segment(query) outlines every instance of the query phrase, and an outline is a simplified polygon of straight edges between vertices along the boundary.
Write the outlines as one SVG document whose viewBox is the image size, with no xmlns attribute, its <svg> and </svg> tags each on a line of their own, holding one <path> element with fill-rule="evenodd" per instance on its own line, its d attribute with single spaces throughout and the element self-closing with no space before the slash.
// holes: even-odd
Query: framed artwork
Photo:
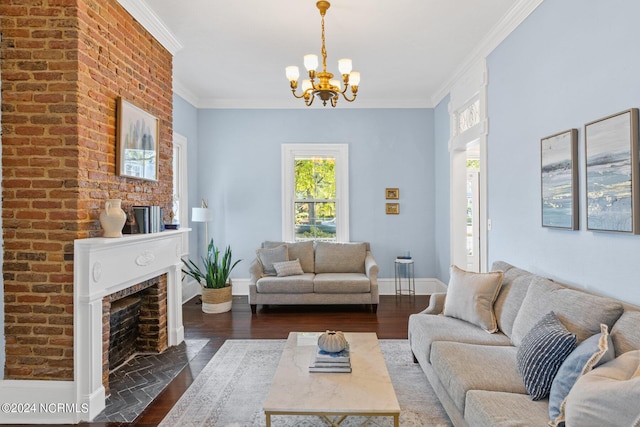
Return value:
<svg viewBox="0 0 640 427">
<path fill-rule="evenodd" d="M 586 172 L 587 230 L 618 232 L 639 234 L 638 221 L 639 210 L 638 185 L 638 109 L 634 108 L 585 124 L 585 150 Z"/>
<path fill-rule="evenodd" d="M 159 129 L 159 120 L 154 116 L 126 101 L 119 97 L 117 108 L 117 174 L 121 176 L 156 181 L 158 176 L 158 151 Z"/>
<path fill-rule="evenodd" d="M 399 199 L 399 189 L 397 188 L 386 188 L 385 194 L 386 199 Z"/>
<path fill-rule="evenodd" d="M 578 169 L 577 160 L 578 156 L 577 137 L 578 133 L 577 129 L 571 129 L 541 139 L 541 181 L 542 203 L 542 226 L 547 227 L 572 230 L 577 230 L 579 226 L 578 215 Z"/>
<path fill-rule="evenodd" d="M 386 203 L 386 214 L 399 214 L 399 203 Z"/>
</svg>

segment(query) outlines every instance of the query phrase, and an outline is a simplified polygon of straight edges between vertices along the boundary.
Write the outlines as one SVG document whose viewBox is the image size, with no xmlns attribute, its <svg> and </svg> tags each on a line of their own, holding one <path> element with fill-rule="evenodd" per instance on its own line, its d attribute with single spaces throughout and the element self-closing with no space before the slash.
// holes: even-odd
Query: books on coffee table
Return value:
<svg viewBox="0 0 640 427">
<path fill-rule="evenodd" d="M 316 351 L 313 360 L 309 367 L 309 372 L 344 372 L 348 373 L 352 371 L 350 360 L 349 346 L 347 343 L 347 347 L 342 351 L 333 353 L 322 350 L 318 347 L 316 347 Z"/>
</svg>

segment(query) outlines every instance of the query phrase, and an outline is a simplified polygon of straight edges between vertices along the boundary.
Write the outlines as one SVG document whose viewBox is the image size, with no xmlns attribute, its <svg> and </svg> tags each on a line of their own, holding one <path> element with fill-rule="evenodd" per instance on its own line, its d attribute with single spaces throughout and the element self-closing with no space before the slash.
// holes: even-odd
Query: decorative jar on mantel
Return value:
<svg viewBox="0 0 640 427">
<path fill-rule="evenodd" d="M 112 238 L 122 237 L 122 230 L 126 220 L 126 214 L 121 208 L 121 199 L 109 199 L 105 201 L 105 209 L 101 212 L 99 217 L 100 223 L 104 231 L 103 233 L 103 237 Z"/>
</svg>

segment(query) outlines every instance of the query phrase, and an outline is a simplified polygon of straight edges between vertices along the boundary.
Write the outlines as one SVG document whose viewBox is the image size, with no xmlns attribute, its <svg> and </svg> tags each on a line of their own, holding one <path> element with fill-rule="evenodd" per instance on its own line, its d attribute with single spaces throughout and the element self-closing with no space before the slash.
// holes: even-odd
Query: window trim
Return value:
<svg viewBox="0 0 640 427">
<path fill-rule="evenodd" d="M 336 188 L 336 242 L 349 242 L 349 201 L 348 144 L 282 144 L 281 149 L 282 193 L 282 241 L 295 241 L 295 216 L 294 212 L 295 188 L 295 157 L 328 157 L 335 158 Z"/>
</svg>

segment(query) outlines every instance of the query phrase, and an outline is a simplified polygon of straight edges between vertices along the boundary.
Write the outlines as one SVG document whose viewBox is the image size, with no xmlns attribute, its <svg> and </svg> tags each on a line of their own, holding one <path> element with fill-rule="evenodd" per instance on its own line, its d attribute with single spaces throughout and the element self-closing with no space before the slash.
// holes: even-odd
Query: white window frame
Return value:
<svg viewBox="0 0 640 427">
<path fill-rule="evenodd" d="M 182 228 L 189 228 L 188 184 L 187 151 L 187 138 L 180 134 L 174 132 L 173 139 L 173 160 L 172 164 L 173 172 L 173 181 L 174 185 L 172 198 L 174 202 L 178 202 L 179 210 L 178 216 L 180 220 Z M 188 255 L 189 249 L 189 233 L 182 233 L 182 256 Z"/>
<path fill-rule="evenodd" d="M 321 158 L 335 158 L 336 188 L 336 242 L 349 242 L 349 203 L 348 144 L 282 144 L 281 150 L 282 190 L 282 241 L 295 241 L 295 209 L 294 205 L 295 193 L 295 161 L 296 157 Z"/>
</svg>

